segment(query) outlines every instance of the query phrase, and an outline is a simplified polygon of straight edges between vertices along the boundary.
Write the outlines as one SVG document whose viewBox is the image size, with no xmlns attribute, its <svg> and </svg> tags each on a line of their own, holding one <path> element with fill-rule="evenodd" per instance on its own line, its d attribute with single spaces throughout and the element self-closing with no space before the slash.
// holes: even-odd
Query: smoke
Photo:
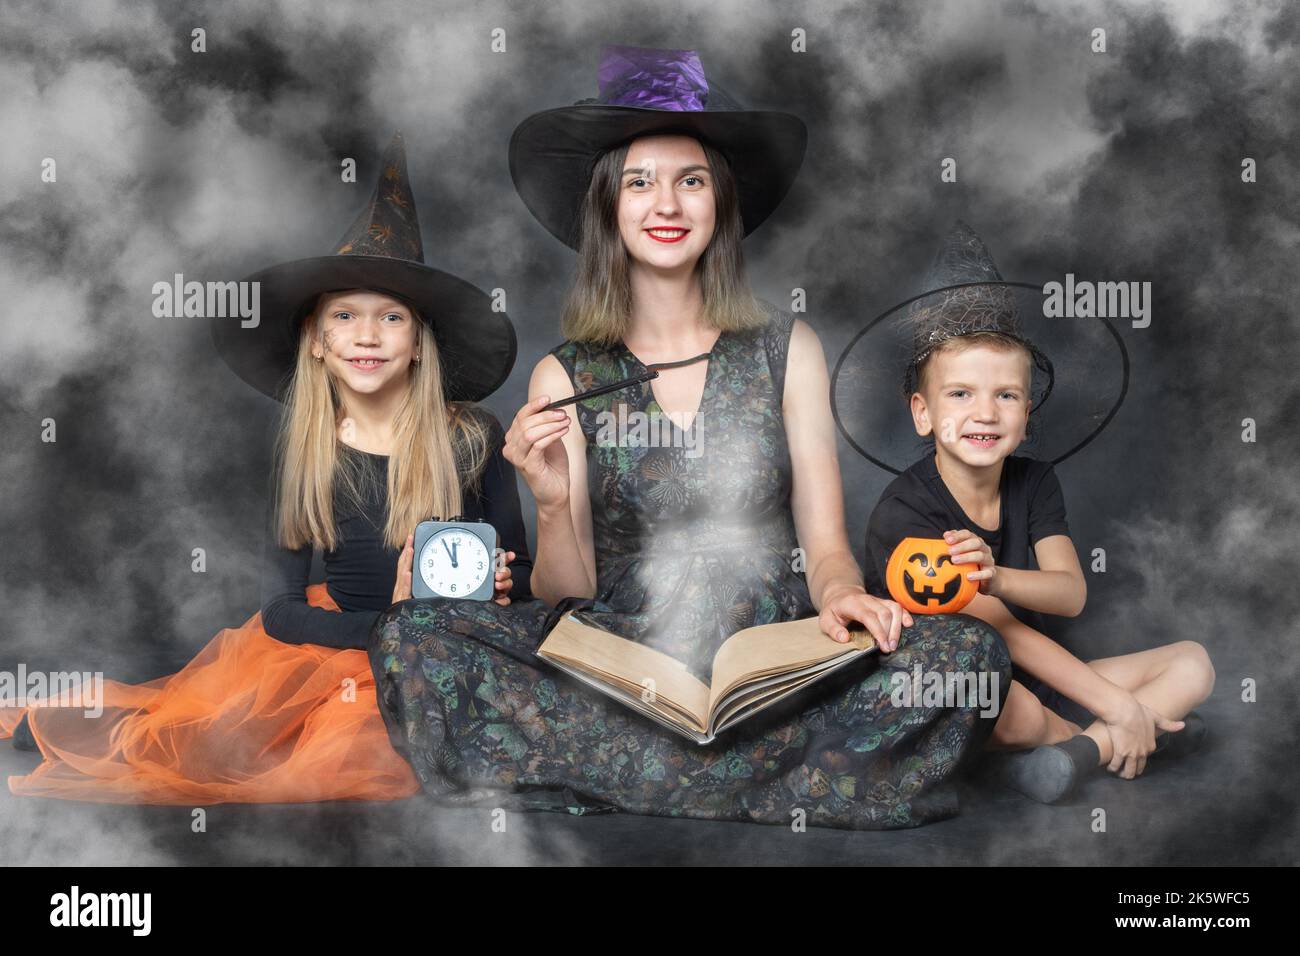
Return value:
<svg viewBox="0 0 1300 956">
<path fill-rule="evenodd" d="M 174 671 L 223 627 L 241 623 L 259 606 L 257 570 L 273 408 L 218 361 L 202 320 L 154 318 L 151 285 L 173 279 L 234 280 L 270 263 L 327 252 L 370 191 L 375 161 L 393 129 L 403 129 L 428 260 L 488 290 L 502 288 L 519 336 L 519 361 L 508 383 L 485 403 L 507 424 L 524 400 L 533 363 L 560 340 L 557 317 L 574 257 L 530 217 L 511 186 L 505 152 L 512 127 L 528 113 L 592 95 L 601 42 L 699 48 L 707 73 L 748 105 L 793 110 L 809 123 L 809 156 L 785 204 L 745 245 L 755 291 L 783 307 L 800 287 L 830 363 L 863 323 L 912 293 L 951 221 L 963 217 L 988 243 L 1008 280 L 1150 280 L 1156 301 L 1150 328 L 1120 327 L 1134 366 L 1128 402 L 1099 439 L 1058 468 L 1082 558 L 1104 548 L 1107 572 L 1089 574 L 1089 608 L 1056 635 L 1086 658 L 1191 638 L 1207 646 L 1219 673 L 1207 714 L 1232 739 L 1219 769 L 1255 840 L 1294 835 L 1296 771 L 1278 760 L 1295 738 L 1297 563 L 1286 532 L 1296 526 L 1297 327 L 1288 315 L 1296 290 L 1300 17 L 1280 1 L 1228 8 L 1214 3 L 828 3 L 790 13 L 744 3 L 636 5 L 382 2 L 368 5 L 246 1 L 233 3 L 7 3 L 0 20 L 0 408 L 6 436 L 0 501 L 3 667 L 98 670 L 134 681 Z M 156 840 L 145 815 L 16 799 L 5 807 L 2 842 L 40 860 L 36 835 L 67 821 L 92 819 L 89 858 L 114 863 L 123 830 L 133 832 L 140 862 L 202 858 L 194 843 Z M 889 477 L 840 444 L 850 539 L 860 562 L 867 516 Z M 528 821 L 495 862 L 585 858 L 586 852 Z M 412 835 L 473 849 L 411 809 L 383 808 L 368 834 L 378 841 Z M 1149 844 L 1175 848 L 1203 818 L 1191 804 L 1151 825 Z M 310 847 L 288 836 L 248 848 L 262 860 L 310 858 Z M 283 811 L 301 837 L 344 811 L 310 806 Z M 358 159 L 358 183 L 340 182 L 342 158 Z M 1240 702 L 1242 680 L 1257 681 L 1259 703 Z M 939 181 L 944 158 L 957 160 L 958 182 Z M 1107 53 L 1090 51 L 1092 29 L 1106 29 Z M 1256 160 L 1258 182 L 1241 182 L 1243 158 Z M 807 53 L 791 53 L 793 30 L 806 31 Z M 206 31 L 207 53 L 190 51 L 195 28 Z M 57 182 L 41 181 L 44 159 L 56 161 Z M 504 30 L 506 53 L 491 53 L 493 30 Z M 1241 441 L 1245 418 L 1256 422 L 1257 441 Z M 533 528 L 533 504 L 521 482 L 526 524 Z M 207 571 L 191 570 L 202 547 Z"/>
</svg>

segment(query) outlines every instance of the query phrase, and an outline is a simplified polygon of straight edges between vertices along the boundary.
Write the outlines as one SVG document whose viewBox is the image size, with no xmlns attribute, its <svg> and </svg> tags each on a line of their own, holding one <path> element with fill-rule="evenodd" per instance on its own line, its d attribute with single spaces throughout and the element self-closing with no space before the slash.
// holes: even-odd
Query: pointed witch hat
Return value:
<svg viewBox="0 0 1300 956">
<path fill-rule="evenodd" d="M 910 419 L 898 397 L 899 369 L 904 399 L 917 391 L 920 364 L 942 343 L 956 337 L 993 332 L 1023 345 L 1031 355 L 1030 432 L 1028 442 L 1041 441 L 1042 409 L 1057 385 L 1055 366 L 1042 349 L 1023 332 L 1035 310 L 1019 308 L 1029 289 L 1041 296 L 1042 286 L 1004 280 L 984 242 L 967 223 L 958 220 L 945 238 L 926 275 L 919 294 L 881 314 L 848 341 L 831 376 L 831 405 L 838 429 L 852 448 L 873 464 L 896 475 L 912 461 L 903 459 L 904 448 L 918 443 Z M 1052 450 L 1064 447 L 1063 453 L 1040 455 L 1058 464 L 1090 443 L 1114 417 L 1128 392 L 1129 359 L 1122 338 L 1107 319 L 1071 324 L 1034 322 L 1034 336 L 1046 335 L 1072 368 L 1064 406 L 1059 398 L 1049 413 Z M 851 383 L 853 430 L 842 417 L 839 389 L 842 371 Z M 1112 401 L 1104 394 L 1106 378 L 1118 379 L 1117 397 Z"/>
<path fill-rule="evenodd" d="M 913 302 L 903 320 L 904 331 L 911 334 L 912 354 L 904 373 L 902 388 L 906 398 L 916 391 L 918 367 L 940 344 L 955 337 L 979 333 L 997 333 L 1026 347 L 1036 368 L 1045 376 L 1045 386 L 1034 407 L 1042 406 L 1054 384 L 1054 369 L 1049 359 L 1022 333 L 1016 294 L 1013 288 L 998 284 L 1004 280 L 985 244 L 967 223 L 958 219 L 942 244 L 926 276 L 924 288 L 937 291 Z"/>
<path fill-rule="evenodd" d="M 714 81 L 706 78 L 698 51 L 604 45 L 598 70 L 599 95 L 568 106 L 538 112 L 524 119 L 513 132 L 509 147 L 509 167 L 516 189 L 530 212 L 546 229 L 571 248 L 578 249 L 580 212 L 598 156 L 638 136 L 662 133 L 683 133 L 704 141 L 725 154 L 735 174 L 745 236 L 765 221 L 785 197 L 802 164 L 808 134 L 802 119 L 785 112 L 744 109 Z"/>
<path fill-rule="evenodd" d="M 505 312 L 493 312 L 491 296 L 457 276 L 425 264 L 417 214 L 407 174 L 404 142 L 400 131 L 395 133 L 382 158 L 380 176 L 370 199 L 330 255 L 281 263 L 246 277 L 260 284 L 260 324 L 245 328 L 239 321 L 212 317 L 210 327 L 218 353 L 241 379 L 270 397 L 282 401 L 296 361 L 301 323 L 322 292 L 364 289 L 393 295 L 411 304 L 436 337 L 447 400 L 478 401 L 495 391 L 508 377 L 515 361 L 517 344 L 513 326 Z"/>
</svg>

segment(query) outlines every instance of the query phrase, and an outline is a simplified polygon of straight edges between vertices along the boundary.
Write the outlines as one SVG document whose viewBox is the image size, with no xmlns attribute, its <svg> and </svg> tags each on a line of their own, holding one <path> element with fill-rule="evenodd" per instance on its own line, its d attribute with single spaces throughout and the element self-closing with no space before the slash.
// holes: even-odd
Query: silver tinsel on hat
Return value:
<svg viewBox="0 0 1300 956">
<path fill-rule="evenodd" d="M 947 289 L 916 300 L 903 316 L 904 332 L 911 334 L 912 354 L 904 374 L 903 393 L 910 396 L 916 389 L 920 364 L 942 343 L 956 337 L 980 333 L 996 333 L 1024 345 L 1030 352 L 1035 366 L 1047 376 L 1048 383 L 1039 405 L 1050 391 L 1053 374 L 1050 360 L 1021 333 L 1015 288 L 996 284 L 1004 281 L 984 243 L 968 224 L 958 219 L 927 273 L 924 289 Z"/>
</svg>

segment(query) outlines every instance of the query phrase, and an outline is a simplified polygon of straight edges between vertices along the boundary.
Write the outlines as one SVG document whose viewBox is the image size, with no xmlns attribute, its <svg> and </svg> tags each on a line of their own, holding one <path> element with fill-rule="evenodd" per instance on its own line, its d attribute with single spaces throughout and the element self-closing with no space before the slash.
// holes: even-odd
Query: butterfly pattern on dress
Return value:
<svg viewBox="0 0 1300 956">
<path fill-rule="evenodd" d="M 911 710 L 893 705 L 891 689 L 917 667 L 930 671 L 985 669 L 998 673 L 1002 700 L 1010 683 L 1010 659 L 996 630 L 962 615 L 919 618 L 890 656 L 869 656 L 727 731 L 709 746 L 696 745 L 559 672 L 533 653 L 560 614 L 538 600 L 501 606 L 456 600 L 401 602 L 380 618 L 370 639 L 380 703 L 394 746 L 409 759 L 426 793 L 440 802 L 586 813 L 618 809 L 638 813 L 788 825 L 800 810 L 812 824 L 867 829 L 917 826 L 958 812 L 951 778 L 964 757 L 978 751 L 993 729 L 974 707 Z M 595 597 L 576 602 L 575 617 L 671 655 L 707 681 L 714 651 L 733 633 L 747 627 L 816 615 L 803 574 L 794 570 L 796 539 L 790 503 L 792 468 L 781 409 L 792 315 L 780 314 L 764 329 L 721 334 L 713 349 L 701 406 L 702 455 L 690 459 L 681 448 L 599 446 L 600 413 L 657 409 L 648 383 L 574 404 L 587 444 L 587 468 L 598 582 Z M 645 369 L 627 350 L 566 342 L 553 350 L 579 392 L 630 377 Z"/>
</svg>

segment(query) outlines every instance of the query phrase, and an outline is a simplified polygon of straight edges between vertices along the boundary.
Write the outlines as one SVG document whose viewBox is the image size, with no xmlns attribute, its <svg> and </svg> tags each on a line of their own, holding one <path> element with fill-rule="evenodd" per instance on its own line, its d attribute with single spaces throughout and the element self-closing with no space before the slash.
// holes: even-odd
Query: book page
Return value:
<svg viewBox="0 0 1300 956">
<path fill-rule="evenodd" d="M 702 731 L 707 725 L 709 688 L 688 671 L 684 664 L 661 652 L 607 631 L 579 622 L 569 611 L 561 618 L 537 650 L 537 654 L 545 659 L 559 660 L 630 691 L 634 688 L 638 694 L 646 688 L 645 679 L 653 681 L 651 688 L 660 702 L 690 715 Z"/>
<path fill-rule="evenodd" d="M 777 678 L 752 691 L 743 689 L 731 697 L 720 702 L 719 709 L 713 720 L 713 730 L 716 735 L 740 720 L 783 696 L 785 692 L 797 689 L 820 678 L 824 674 L 820 669 L 810 673 L 800 673 L 793 676 Z"/>
<path fill-rule="evenodd" d="M 642 688 L 636 688 L 636 694 L 621 689 L 621 682 L 608 681 L 588 675 L 585 671 L 562 660 L 551 659 L 548 664 L 573 678 L 626 707 L 643 715 L 676 734 L 697 744 L 709 742 L 705 731 L 696 729 L 694 719 L 681 711 L 668 706 L 663 697 L 656 697 L 653 705 L 646 703 L 640 695 Z"/>
<path fill-rule="evenodd" d="M 731 636 L 719 649 L 714 659 L 712 674 L 712 688 L 708 702 L 708 713 L 712 714 L 717 704 L 740 686 L 771 675 L 797 671 L 855 651 L 862 651 L 876 646 L 869 632 L 849 630 L 851 641 L 843 644 L 830 639 L 821 629 L 818 616 L 799 620 L 763 625 L 742 630 Z"/>
<path fill-rule="evenodd" d="M 833 673 L 874 651 L 874 645 L 867 649 L 859 649 L 850 642 L 849 649 L 839 656 L 799 671 L 785 673 L 742 685 L 734 692 L 715 703 L 709 731 L 715 735 L 797 691 L 801 688 Z"/>
</svg>

